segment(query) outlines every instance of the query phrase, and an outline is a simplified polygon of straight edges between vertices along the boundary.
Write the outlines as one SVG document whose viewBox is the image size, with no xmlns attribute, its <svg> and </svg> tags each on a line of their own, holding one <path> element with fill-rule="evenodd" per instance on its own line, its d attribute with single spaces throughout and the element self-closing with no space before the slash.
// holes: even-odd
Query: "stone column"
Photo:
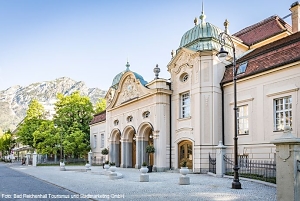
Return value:
<svg viewBox="0 0 300 201">
<path fill-rule="evenodd" d="M 226 152 L 226 146 L 223 145 L 222 141 L 219 141 L 219 143 L 217 147 L 216 148 L 216 176 L 219 177 L 223 177 L 223 176 L 225 173 L 225 164 L 224 159 L 223 157 Z"/>
<path fill-rule="evenodd" d="M 277 200 L 280 201 L 288 200 L 291 201 L 295 201 L 299 200 L 300 196 L 300 138 L 294 137 L 291 133 L 290 127 L 286 126 L 284 130 L 284 134 L 279 138 L 278 138 L 270 142 L 276 145 L 276 172 L 277 194 Z"/>
<path fill-rule="evenodd" d="M 130 168 L 134 167 L 134 164 L 132 164 L 132 146 L 133 142 L 127 142 L 127 148 L 126 163 L 126 168 Z"/>
<path fill-rule="evenodd" d="M 137 137 L 136 138 L 136 161 L 135 168 L 139 169 L 141 167 L 142 159 L 141 155 L 142 151 L 141 144 L 141 139 Z"/>
<path fill-rule="evenodd" d="M 121 162 L 120 159 L 120 154 L 119 150 L 120 150 L 121 141 L 120 140 L 119 144 L 114 145 L 116 146 L 115 150 L 116 150 L 115 162 L 117 167 L 120 167 Z"/>
<path fill-rule="evenodd" d="M 114 153 L 115 155 L 114 150 L 114 143 L 111 141 L 109 144 L 109 151 L 108 158 L 104 159 L 107 161 L 108 160 L 109 162 L 113 162 L 111 161 L 114 160 Z"/>
<path fill-rule="evenodd" d="M 32 164 L 35 168 L 37 164 L 37 154 L 35 151 L 33 154 L 33 160 Z"/>
<path fill-rule="evenodd" d="M 125 168 L 126 168 L 126 156 L 127 144 L 129 143 L 123 140 L 122 142 L 121 151 L 121 156 L 122 154 L 121 158 L 121 162 L 120 167 Z"/>
<path fill-rule="evenodd" d="M 89 154 L 88 152 L 88 157 L 89 165 L 92 166 L 92 151 L 90 150 Z"/>
</svg>

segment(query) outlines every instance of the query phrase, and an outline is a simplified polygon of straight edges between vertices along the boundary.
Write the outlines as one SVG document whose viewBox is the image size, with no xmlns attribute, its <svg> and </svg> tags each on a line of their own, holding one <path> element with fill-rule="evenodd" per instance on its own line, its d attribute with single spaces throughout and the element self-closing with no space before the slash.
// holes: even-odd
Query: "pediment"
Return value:
<svg viewBox="0 0 300 201">
<path fill-rule="evenodd" d="M 181 70 L 182 68 L 187 67 L 188 67 L 192 68 L 193 59 L 198 55 L 198 53 L 194 51 L 190 50 L 186 48 L 181 48 L 175 56 L 168 65 L 168 70 L 170 73 L 174 73 L 178 74 Z"/>
<path fill-rule="evenodd" d="M 106 96 L 107 102 L 109 104 L 108 108 L 112 108 L 123 104 L 128 102 L 139 98 L 147 93 L 147 88 L 142 85 L 132 72 L 126 72 L 122 77 L 119 83 L 119 86 L 117 90 L 112 89 L 111 87 Z"/>
</svg>

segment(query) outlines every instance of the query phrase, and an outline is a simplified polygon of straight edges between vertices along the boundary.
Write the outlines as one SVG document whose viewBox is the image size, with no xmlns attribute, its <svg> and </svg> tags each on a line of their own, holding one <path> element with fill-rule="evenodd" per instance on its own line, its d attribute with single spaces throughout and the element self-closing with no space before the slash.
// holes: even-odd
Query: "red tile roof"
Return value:
<svg viewBox="0 0 300 201">
<path fill-rule="evenodd" d="M 106 120 L 106 111 L 104 111 L 102 112 L 94 115 L 94 116 L 91 122 L 90 121 L 90 125 L 101 122 Z"/>
<path fill-rule="evenodd" d="M 233 35 L 239 38 L 243 41 L 243 43 L 249 46 L 259 42 L 276 35 L 285 31 L 292 33 L 292 29 L 290 25 L 288 24 L 278 16 L 274 15 L 262 21 L 250 26 L 245 28 L 238 32 L 234 34 Z"/>
<path fill-rule="evenodd" d="M 247 61 L 248 63 L 245 73 L 238 75 L 238 79 L 250 76 L 256 74 L 282 66 L 293 62 L 300 61 L 300 32 L 297 32 L 291 35 L 256 49 L 244 56 L 237 60 L 237 64 L 236 67 L 238 68 L 240 64 L 241 64 Z M 223 79 L 221 83 L 223 84 L 231 82 L 233 78 L 232 65 L 233 64 L 229 64 L 226 68 Z"/>
</svg>

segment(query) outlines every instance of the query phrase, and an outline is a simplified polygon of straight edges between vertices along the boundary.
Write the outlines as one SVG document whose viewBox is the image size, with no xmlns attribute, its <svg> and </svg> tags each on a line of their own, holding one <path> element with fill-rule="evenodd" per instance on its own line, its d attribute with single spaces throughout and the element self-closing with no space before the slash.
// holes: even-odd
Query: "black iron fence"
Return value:
<svg viewBox="0 0 300 201">
<path fill-rule="evenodd" d="M 238 160 L 239 172 L 239 176 L 248 178 L 260 180 L 276 184 L 276 163 L 275 161 L 271 161 L 251 160 L 246 157 L 248 156 L 239 156 Z M 234 163 L 233 159 L 229 158 L 228 156 L 224 155 L 224 159 L 226 167 L 225 174 L 228 175 L 233 175 L 233 171 Z"/>
<path fill-rule="evenodd" d="M 63 158 L 52 156 L 43 155 L 39 155 L 37 158 L 37 164 L 59 164 L 61 160 L 65 162 L 65 164 L 75 164 L 73 165 L 85 164 L 87 159 L 83 158 L 75 158 L 67 157 L 63 159 Z"/>
<path fill-rule="evenodd" d="M 104 157 L 100 157 L 100 158 L 93 157 L 92 160 L 92 165 L 103 165 L 103 164 L 105 161 Z"/>
<path fill-rule="evenodd" d="M 213 154 L 209 153 L 209 172 L 211 172 L 215 174 L 216 174 L 216 158 L 215 154 Z"/>
</svg>

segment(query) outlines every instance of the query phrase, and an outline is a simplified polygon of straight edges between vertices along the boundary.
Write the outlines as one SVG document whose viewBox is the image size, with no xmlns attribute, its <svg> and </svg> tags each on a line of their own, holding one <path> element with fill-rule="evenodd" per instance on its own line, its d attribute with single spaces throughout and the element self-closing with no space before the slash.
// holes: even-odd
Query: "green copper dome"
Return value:
<svg viewBox="0 0 300 201">
<path fill-rule="evenodd" d="M 130 71 L 129 66 L 130 68 L 130 65 L 128 61 L 126 65 L 126 70 L 123 71 L 116 75 L 113 80 L 111 87 L 115 89 L 117 89 L 120 81 L 124 73 L 125 74 L 127 72 L 132 72 L 135 76 L 135 78 L 139 80 L 141 84 L 145 86 L 147 83 L 148 82 L 144 80 L 142 76 L 135 72 Z"/>
<path fill-rule="evenodd" d="M 218 37 L 221 32 L 223 32 L 222 30 L 211 24 L 207 22 L 200 22 L 202 23 L 196 25 L 191 29 L 185 33 L 182 37 L 179 48 L 184 47 L 195 51 L 210 50 L 218 50 L 220 49 L 220 45 L 218 41 Z"/>
</svg>

